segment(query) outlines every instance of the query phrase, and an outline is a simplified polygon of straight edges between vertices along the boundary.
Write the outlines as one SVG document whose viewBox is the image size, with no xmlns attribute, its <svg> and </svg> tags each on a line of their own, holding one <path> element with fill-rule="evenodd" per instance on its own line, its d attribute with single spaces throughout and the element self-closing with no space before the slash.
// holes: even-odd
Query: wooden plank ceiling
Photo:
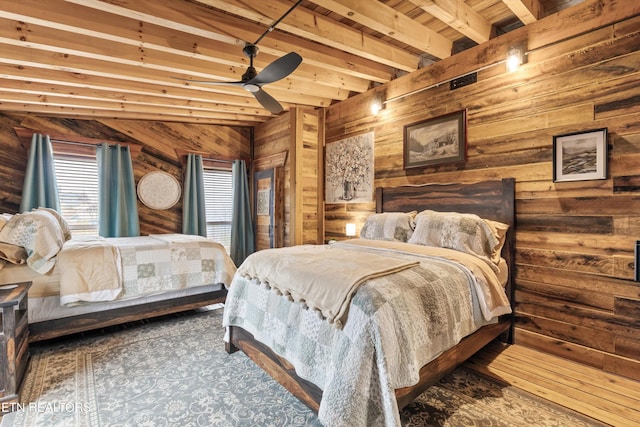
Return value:
<svg viewBox="0 0 640 427">
<path fill-rule="evenodd" d="M 0 111 L 55 115 L 71 118 L 113 118 L 189 122 L 252 126 L 274 116 L 241 87 L 198 84 L 178 79 L 217 81 L 239 81 L 250 61 L 241 51 L 246 43 L 253 43 L 266 33 L 258 44 L 260 51 L 253 63 L 258 71 L 290 51 L 302 55 L 303 63 L 288 77 L 264 86 L 264 90 L 281 103 L 285 110 L 293 106 L 325 107 L 498 35 L 584 0 L 304 0 L 271 31 L 266 31 L 295 4 L 292 0 L 0 0 Z"/>
</svg>

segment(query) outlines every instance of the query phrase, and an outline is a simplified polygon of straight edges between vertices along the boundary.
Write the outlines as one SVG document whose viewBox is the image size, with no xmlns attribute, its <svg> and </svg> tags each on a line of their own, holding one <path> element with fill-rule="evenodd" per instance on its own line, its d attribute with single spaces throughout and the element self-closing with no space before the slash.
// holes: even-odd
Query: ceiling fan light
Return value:
<svg viewBox="0 0 640 427">
<path fill-rule="evenodd" d="M 258 92 L 261 89 L 259 85 L 250 83 L 248 83 L 243 85 L 243 88 L 249 92 L 254 93 Z"/>
</svg>

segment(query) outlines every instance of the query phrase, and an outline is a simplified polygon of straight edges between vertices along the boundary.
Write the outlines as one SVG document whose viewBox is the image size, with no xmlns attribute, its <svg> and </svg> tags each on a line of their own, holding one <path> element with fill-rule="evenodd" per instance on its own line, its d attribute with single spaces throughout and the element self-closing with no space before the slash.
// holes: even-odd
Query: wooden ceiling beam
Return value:
<svg viewBox="0 0 640 427">
<path fill-rule="evenodd" d="M 462 0 L 408 0 L 412 3 L 446 24 L 478 43 L 482 43 L 488 41 L 491 35 L 492 24 L 475 11 Z"/>
<path fill-rule="evenodd" d="M 20 82 L 28 86 L 32 84 L 38 84 L 50 86 L 61 93 L 78 93 L 84 89 L 104 93 L 106 98 L 121 99 L 129 95 L 155 97 L 178 102 L 182 100 L 220 103 L 236 107 L 249 109 L 254 108 L 258 109 L 262 108 L 255 98 L 241 94 L 230 94 L 202 91 L 189 87 L 180 86 L 170 87 L 162 87 L 156 84 L 136 82 L 97 76 L 85 75 L 68 71 L 44 69 L 30 66 L 3 64 L 0 58 L 0 78 Z"/>
<path fill-rule="evenodd" d="M 304 8 L 297 8 L 278 24 L 278 28 L 304 38 L 326 45 L 332 46 L 358 56 L 369 59 L 406 71 L 413 71 L 417 69 L 419 61 L 417 56 L 367 34 Z M 251 2 L 250 6 L 245 2 L 238 0 L 199 0 L 203 3 L 242 17 L 261 23 L 268 27 L 287 12 L 291 6 L 291 2 L 283 0 L 276 0 Z"/>
<path fill-rule="evenodd" d="M 113 99 L 122 99 L 129 94 L 142 95 L 194 102 L 210 102 L 227 105 L 243 109 L 262 108 L 255 98 L 245 91 L 238 88 L 223 88 L 222 92 L 215 87 L 192 86 L 186 83 L 182 84 L 176 83 L 172 86 L 162 86 L 154 82 L 146 82 L 80 73 L 68 69 L 60 70 L 44 66 L 40 68 L 35 64 L 28 64 L 22 61 L 13 61 L 0 58 L 0 78 L 39 83 L 60 87 L 60 91 L 76 91 L 83 88 L 108 92 Z M 330 98 L 319 98 L 295 94 L 291 94 L 289 104 L 302 104 L 303 100 L 315 106 L 326 106 L 330 104 Z"/>
<path fill-rule="evenodd" d="M 54 70 L 69 71 L 76 73 L 106 77 L 166 86 L 198 88 L 200 90 L 220 93 L 252 95 L 240 88 L 224 86 L 204 85 L 179 81 L 172 77 L 180 74 L 177 69 L 175 73 L 164 70 L 154 69 L 153 65 L 142 64 L 138 65 L 115 62 L 106 62 L 99 59 L 79 57 L 67 52 L 57 52 L 33 48 L 27 43 L 2 44 L 7 40 L 0 38 L 0 44 L 3 54 L 0 58 L 0 63 L 34 67 Z M 347 91 L 337 88 L 329 88 L 310 82 L 286 79 L 269 85 L 267 89 L 272 96 L 278 95 L 277 99 L 282 102 L 305 104 L 309 95 L 313 99 L 345 99 L 348 95 Z"/>
<path fill-rule="evenodd" d="M 112 91 L 75 87 L 71 89 L 67 86 L 61 86 L 47 83 L 29 82 L 16 80 L 0 79 L 0 87 L 3 92 L 21 93 L 27 95 L 36 95 L 41 99 L 63 98 L 61 97 L 77 100 L 74 102 L 82 102 L 82 100 L 112 102 L 117 102 L 125 104 L 149 106 L 159 106 L 163 109 L 188 109 L 219 112 L 235 113 L 256 116 L 268 116 L 272 115 L 265 109 L 235 106 L 210 100 L 205 102 L 200 100 L 159 96 L 142 95 L 134 93 L 116 93 Z"/>
<path fill-rule="evenodd" d="M 453 42 L 437 33 L 422 25 L 383 3 L 376 0 L 363 1 L 355 0 L 310 0 L 314 3 L 394 39 L 407 44 L 438 58 L 451 57 Z"/>
<path fill-rule="evenodd" d="M 244 125 L 252 126 L 265 121 L 257 117 L 247 117 L 239 115 L 227 114 L 175 114 L 172 112 L 163 112 L 153 113 L 133 111 L 124 111 L 112 109 L 90 108 L 90 107 L 66 105 L 58 105 L 37 103 L 32 103 L 21 101 L 15 102 L 10 100 L 6 100 L 0 97 L 0 111 L 25 112 L 36 114 L 64 116 L 62 117 L 91 118 L 101 117 L 106 118 L 133 119 L 138 120 L 151 120 L 170 121 L 189 122 L 212 123 L 218 124 L 223 123 L 236 125 L 241 122 Z"/>
<path fill-rule="evenodd" d="M 180 7 L 176 7 L 176 0 L 143 0 L 111 2 L 105 2 L 93 0 L 65 0 L 69 3 L 76 3 L 90 9 L 110 15 L 142 21 L 144 29 L 148 26 L 160 27 L 167 31 L 179 31 L 190 36 L 229 42 L 231 50 L 246 60 L 242 54 L 242 48 L 246 42 L 253 42 L 266 30 L 265 26 L 210 8 L 181 0 Z M 324 69 L 349 73 L 354 77 L 381 82 L 389 81 L 393 76 L 392 67 L 370 59 L 345 54 L 331 45 L 320 45 L 289 34 L 272 33 L 260 43 L 260 51 L 277 56 L 293 51 L 298 53 L 305 58 L 303 62 Z M 226 6 L 220 10 L 227 11 Z M 200 45 L 193 45 L 194 49 Z"/>
<path fill-rule="evenodd" d="M 13 45 L 35 47 L 40 49 L 116 63 L 136 66 L 163 71 L 172 72 L 183 77 L 216 81 L 239 81 L 247 66 L 241 63 L 241 68 L 218 63 L 214 55 L 219 51 L 219 47 L 210 49 L 200 47 L 201 53 L 197 55 L 186 52 L 167 52 L 154 49 L 152 45 L 143 49 L 133 41 L 132 43 L 123 43 L 111 40 L 107 43 L 95 32 L 90 36 L 83 34 L 82 29 L 76 29 L 76 32 L 64 31 L 34 23 L 21 22 L 0 18 L 0 35 L 6 43 L 13 39 Z M 286 87 L 295 87 L 304 84 L 312 84 L 316 89 L 310 89 L 310 95 L 315 90 L 317 95 L 324 94 L 343 99 L 348 96 L 349 91 L 364 92 L 368 87 L 368 81 L 329 71 L 322 72 L 322 79 L 318 78 L 318 69 L 303 64 L 295 73 L 286 79 L 291 81 L 274 83 L 279 84 L 286 83 Z M 263 55 L 264 61 L 256 61 L 256 67 L 265 66 L 277 58 Z M 235 57 L 243 57 L 242 53 L 237 53 Z"/>
<path fill-rule="evenodd" d="M 501 0 L 525 25 L 535 22 L 540 19 L 543 15 L 544 8 L 540 0 Z"/>
<path fill-rule="evenodd" d="M 21 93 L 11 92 L 0 89 L 0 103 L 25 103 L 33 105 L 41 104 L 51 107 L 62 107 L 77 110 L 100 110 L 146 114 L 168 114 L 176 116 L 180 116 L 214 118 L 230 118 L 244 120 L 250 120 L 261 117 L 259 115 L 243 114 L 236 112 L 227 112 L 192 108 L 166 107 L 162 105 L 148 105 L 131 102 L 70 97 L 30 93 Z M 266 120 L 268 115 L 263 118 Z"/>
</svg>

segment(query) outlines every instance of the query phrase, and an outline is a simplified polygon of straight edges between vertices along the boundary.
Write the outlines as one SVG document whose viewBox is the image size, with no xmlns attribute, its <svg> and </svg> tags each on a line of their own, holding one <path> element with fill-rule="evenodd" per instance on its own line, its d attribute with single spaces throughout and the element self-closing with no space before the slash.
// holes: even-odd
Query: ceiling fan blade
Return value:
<svg viewBox="0 0 640 427">
<path fill-rule="evenodd" d="M 298 54 L 294 52 L 291 52 L 277 59 L 268 65 L 255 77 L 247 82 L 248 83 L 261 85 L 274 82 L 286 77 L 294 71 L 299 66 L 302 61 L 302 57 Z"/>
<path fill-rule="evenodd" d="M 263 107 L 269 111 L 274 114 L 278 114 L 282 112 L 283 108 L 280 103 L 262 89 L 258 89 L 260 90 L 253 92 L 254 97 L 258 100 Z"/>
<path fill-rule="evenodd" d="M 175 77 L 173 77 L 173 78 L 191 83 L 207 84 L 214 85 L 240 86 L 242 86 L 247 82 L 241 81 L 234 81 L 230 82 L 220 81 L 221 82 L 213 81 L 204 81 L 187 79 Z"/>
</svg>

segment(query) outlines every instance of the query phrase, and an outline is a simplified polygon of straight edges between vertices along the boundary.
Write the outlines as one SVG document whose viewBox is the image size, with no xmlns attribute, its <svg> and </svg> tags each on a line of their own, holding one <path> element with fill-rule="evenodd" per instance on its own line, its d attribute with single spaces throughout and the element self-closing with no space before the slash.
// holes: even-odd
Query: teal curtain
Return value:
<svg viewBox="0 0 640 427">
<path fill-rule="evenodd" d="M 187 161 L 184 182 L 183 209 L 183 225 L 182 229 L 184 234 L 199 235 L 205 237 L 207 236 L 206 221 L 206 213 L 204 197 L 203 161 L 201 156 L 191 153 L 187 155 Z"/>
<path fill-rule="evenodd" d="M 230 252 L 230 256 L 238 267 L 246 258 L 249 255 L 255 251 L 255 238 L 251 212 L 247 174 L 245 162 L 241 160 L 234 160 L 232 167 L 232 179 L 233 193 Z"/>
<path fill-rule="evenodd" d="M 34 208 L 43 207 L 51 208 L 60 211 L 60 205 L 54 163 L 52 146 L 49 135 L 33 134 L 27 164 L 24 181 L 20 210 L 22 212 L 30 211 Z"/>
<path fill-rule="evenodd" d="M 128 146 L 110 145 L 103 143 L 97 147 L 98 184 L 99 202 L 99 235 L 105 237 L 124 237 L 139 236 L 139 225 L 137 205 L 137 198 L 130 151 Z"/>
</svg>

